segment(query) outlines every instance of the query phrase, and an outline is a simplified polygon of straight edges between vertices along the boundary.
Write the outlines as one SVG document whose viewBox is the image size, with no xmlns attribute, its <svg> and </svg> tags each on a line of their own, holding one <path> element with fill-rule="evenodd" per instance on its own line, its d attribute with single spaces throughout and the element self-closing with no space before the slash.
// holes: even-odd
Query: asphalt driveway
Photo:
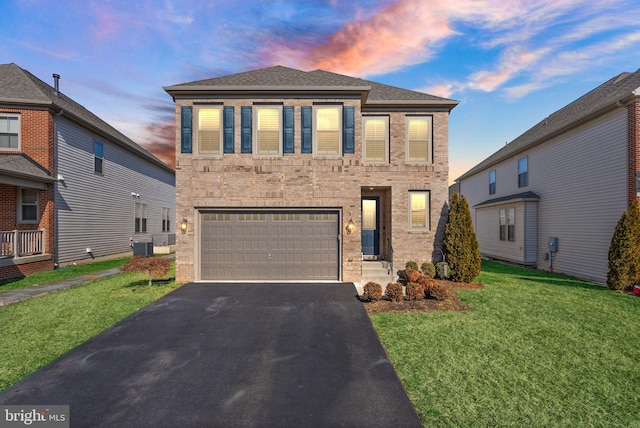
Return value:
<svg viewBox="0 0 640 428">
<path fill-rule="evenodd" d="M 70 427 L 421 427 L 420 422 L 378 339 L 352 284 L 186 284 L 146 307 L 0 394 L 0 404 L 70 405 Z"/>
</svg>

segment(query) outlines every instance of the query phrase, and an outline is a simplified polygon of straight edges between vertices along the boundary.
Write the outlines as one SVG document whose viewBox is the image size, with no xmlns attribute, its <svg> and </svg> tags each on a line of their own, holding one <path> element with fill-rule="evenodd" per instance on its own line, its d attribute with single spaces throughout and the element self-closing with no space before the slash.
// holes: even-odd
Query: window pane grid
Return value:
<svg viewBox="0 0 640 428">
<path fill-rule="evenodd" d="M 429 119 L 425 118 L 410 118 L 408 121 L 407 140 L 408 138 L 407 149 L 408 151 L 407 156 L 408 161 L 429 161 Z"/>
<path fill-rule="evenodd" d="M 428 192 L 410 192 L 410 228 L 428 229 Z"/>
<path fill-rule="evenodd" d="M 383 119 L 365 119 L 365 160 L 370 161 L 384 161 L 386 156 L 386 121 Z"/>
<path fill-rule="evenodd" d="M 221 118 L 220 109 L 208 109 L 202 108 L 198 110 L 198 152 L 206 154 L 220 154 L 221 138 L 220 122 Z"/>
</svg>

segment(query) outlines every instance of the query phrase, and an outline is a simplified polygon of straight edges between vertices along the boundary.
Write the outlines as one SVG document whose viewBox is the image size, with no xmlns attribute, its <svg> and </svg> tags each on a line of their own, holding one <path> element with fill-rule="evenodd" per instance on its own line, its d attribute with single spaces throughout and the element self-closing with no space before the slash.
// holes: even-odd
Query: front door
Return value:
<svg viewBox="0 0 640 428">
<path fill-rule="evenodd" d="M 361 237 L 362 253 L 365 255 L 379 255 L 379 205 L 380 197 L 362 197 L 362 218 Z"/>
</svg>

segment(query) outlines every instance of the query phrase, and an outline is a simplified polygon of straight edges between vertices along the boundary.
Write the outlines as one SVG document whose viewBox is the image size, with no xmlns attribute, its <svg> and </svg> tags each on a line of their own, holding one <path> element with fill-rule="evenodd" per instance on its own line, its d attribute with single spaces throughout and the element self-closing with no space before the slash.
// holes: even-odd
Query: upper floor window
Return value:
<svg viewBox="0 0 640 428">
<path fill-rule="evenodd" d="M 281 153 L 282 129 L 282 108 L 278 106 L 256 106 L 256 139 L 256 149 L 255 153 L 261 155 L 278 155 Z"/>
<path fill-rule="evenodd" d="M 18 223 L 37 223 L 39 220 L 39 193 L 37 189 L 27 188 L 19 188 L 18 193 Z"/>
<path fill-rule="evenodd" d="M 432 150 L 431 145 L 431 129 L 432 117 L 406 117 L 406 160 L 409 162 L 432 162 L 431 155 Z"/>
<path fill-rule="evenodd" d="M 340 155 L 342 143 L 341 139 L 342 121 L 341 106 L 315 106 L 315 127 L 316 139 L 315 154 L 320 155 Z"/>
<path fill-rule="evenodd" d="M 489 193 L 490 195 L 495 194 L 496 190 L 496 170 L 493 170 L 489 172 Z"/>
<path fill-rule="evenodd" d="M 103 148 L 103 144 L 94 140 L 93 146 L 94 154 L 94 172 L 99 174 L 103 174 L 103 165 L 104 161 Z"/>
<path fill-rule="evenodd" d="M 221 154 L 222 131 L 221 124 L 221 108 L 217 107 L 199 107 L 197 110 L 197 150 L 199 154 Z"/>
<path fill-rule="evenodd" d="M 389 136 L 389 117 L 363 117 L 363 130 L 364 140 L 363 145 L 364 161 L 369 162 L 376 162 L 380 163 L 384 162 L 388 162 L 389 154 L 388 152 L 389 144 L 388 140 Z"/>
<path fill-rule="evenodd" d="M 0 116 L 0 150 L 20 150 L 20 115 L 1 113 Z"/>
<path fill-rule="evenodd" d="M 528 186 L 528 159 L 529 158 L 525 157 L 518 160 L 518 187 L 523 187 Z"/>
<path fill-rule="evenodd" d="M 409 227 L 412 229 L 422 229 L 429 230 L 429 191 L 409 191 L 409 206 L 410 212 Z"/>
</svg>

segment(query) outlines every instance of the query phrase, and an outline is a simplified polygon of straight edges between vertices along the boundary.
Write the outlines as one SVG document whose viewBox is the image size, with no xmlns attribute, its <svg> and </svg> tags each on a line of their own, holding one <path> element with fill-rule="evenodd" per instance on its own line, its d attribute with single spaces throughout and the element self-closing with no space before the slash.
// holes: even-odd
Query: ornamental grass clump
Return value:
<svg viewBox="0 0 640 428">
<path fill-rule="evenodd" d="M 362 300 L 368 302 L 374 302 L 380 300 L 382 296 L 382 287 L 379 283 L 371 282 L 366 283 L 363 289 L 363 293 Z"/>
<path fill-rule="evenodd" d="M 390 301 L 395 302 L 400 302 L 403 297 L 403 286 L 397 282 L 388 283 L 386 287 L 385 294 L 389 299 Z"/>
<path fill-rule="evenodd" d="M 132 258 L 123 264 L 122 270 L 126 272 L 144 272 L 148 274 L 148 285 L 151 286 L 153 278 L 163 278 L 167 276 L 170 268 L 170 260 L 163 257 L 141 257 L 137 256 Z"/>
</svg>

